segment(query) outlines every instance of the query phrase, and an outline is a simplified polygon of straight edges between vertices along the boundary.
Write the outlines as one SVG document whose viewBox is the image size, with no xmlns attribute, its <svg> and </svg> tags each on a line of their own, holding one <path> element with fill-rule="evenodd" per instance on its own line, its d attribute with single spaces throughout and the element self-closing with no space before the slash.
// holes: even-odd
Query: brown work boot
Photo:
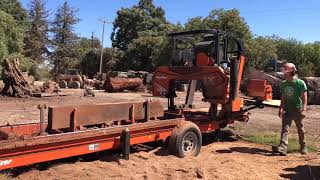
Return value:
<svg viewBox="0 0 320 180">
<path fill-rule="evenodd" d="M 272 146 L 272 151 L 275 153 L 277 153 L 281 156 L 286 156 L 287 155 L 287 151 L 283 148 L 279 146 Z"/>
<path fill-rule="evenodd" d="M 300 151 L 301 154 L 304 155 L 308 154 L 308 150 L 306 146 L 305 146 L 301 148 Z"/>
</svg>

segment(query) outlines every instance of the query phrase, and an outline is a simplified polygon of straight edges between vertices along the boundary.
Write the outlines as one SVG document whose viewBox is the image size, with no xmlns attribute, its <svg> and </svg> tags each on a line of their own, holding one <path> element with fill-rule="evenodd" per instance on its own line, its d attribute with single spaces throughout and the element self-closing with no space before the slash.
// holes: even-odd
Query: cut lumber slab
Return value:
<svg viewBox="0 0 320 180">
<path fill-rule="evenodd" d="M 66 96 L 69 94 L 65 93 L 32 93 L 32 96 L 35 97 L 39 97 L 39 98 L 43 97 L 47 97 L 62 96 Z"/>
<path fill-rule="evenodd" d="M 270 100 L 266 101 L 263 101 L 263 104 L 268 106 L 279 107 L 280 107 L 281 101 L 282 100 Z"/>
<path fill-rule="evenodd" d="M 50 130 L 55 129 L 69 128 L 75 118 L 76 125 L 79 126 L 93 125 L 98 124 L 124 120 L 129 120 L 132 115 L 132 106 L 134 106 L 134 112 L 133 117 L 138 120 L 146 118 L 146 102 L 134 102 L 132 103 L 104 104 L 88 105 L 61 106 L 57 107 L 49 107 L 48 126 Z M 160 117 L 164 116 L 164 109 L 162 105 L 159 101 L 151 101 L 150 104 L 150 118 L 156 117 Z"/>
</svg>

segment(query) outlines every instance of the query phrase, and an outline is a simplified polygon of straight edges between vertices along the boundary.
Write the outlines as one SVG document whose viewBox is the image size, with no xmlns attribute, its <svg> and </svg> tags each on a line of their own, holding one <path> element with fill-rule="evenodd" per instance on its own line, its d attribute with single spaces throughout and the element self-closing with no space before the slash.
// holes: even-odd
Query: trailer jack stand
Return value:
<svg viewBox="0 0 320 180">
<path fill-rule="evenodd" d="M 122 131 L 120 140 L 121 144 L 122 154 L 125 160 L 129 160 L 130 148 L 130 130 L 127 128 Z"/>
</svg>

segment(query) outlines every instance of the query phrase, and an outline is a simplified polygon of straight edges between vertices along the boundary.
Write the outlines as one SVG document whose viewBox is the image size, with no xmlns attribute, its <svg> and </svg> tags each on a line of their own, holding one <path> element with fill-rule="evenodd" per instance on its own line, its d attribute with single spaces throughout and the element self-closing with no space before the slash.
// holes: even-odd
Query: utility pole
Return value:
<svg viewBox="0 0 320 180">
<path fill-rule="evenodd" d="M 104 19 L 97 19 L 103 23 L 102 40 L 101 38 L 101 49 L 100 64 L 99 72 L 101 75 L 102 71 L 102 67 L 103 53 L 103 49 L 104 35 L 105 24 L 108 23 L 110 22 L 108 22 Z"/>
<path fill-rule="evenodd" d="M 92 32 L 91 40 L 92 42 L 92 50 L 94 50 L 94 32 Z"/>
</svg>

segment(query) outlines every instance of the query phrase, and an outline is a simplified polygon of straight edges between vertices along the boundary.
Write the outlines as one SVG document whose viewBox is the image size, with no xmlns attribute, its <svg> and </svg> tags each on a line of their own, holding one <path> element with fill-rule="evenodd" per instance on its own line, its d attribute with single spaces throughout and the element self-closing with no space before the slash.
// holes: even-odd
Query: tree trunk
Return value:
<svg viewBox="0 0 320 180">
<path fill-rule="evenodd" d="M 31 96 L 32 92 L 31 86 L 29 85 L 27 81 L 24 77 L 19 68 L 19 60 L 15 58 L 15 59 L 8 60 L 10 59 L 5 59 L 2 64 L 3 69 L 2 71 L 3 77 L 3 81 L 5 85 L 1 93 L 2 95 L 7 96 L 18 97 L 22 97 Z"/>
<path fill-rule="evenodd" d="M 125 90 L 134 90 L 142 84 L 143 84 L 143 82 L 141 78 L 110 78 L 110 77 L 105 80 L 105 84 L 104 86 L 106 91 L 109 92 L 117 92 Z"/>
</svg>

